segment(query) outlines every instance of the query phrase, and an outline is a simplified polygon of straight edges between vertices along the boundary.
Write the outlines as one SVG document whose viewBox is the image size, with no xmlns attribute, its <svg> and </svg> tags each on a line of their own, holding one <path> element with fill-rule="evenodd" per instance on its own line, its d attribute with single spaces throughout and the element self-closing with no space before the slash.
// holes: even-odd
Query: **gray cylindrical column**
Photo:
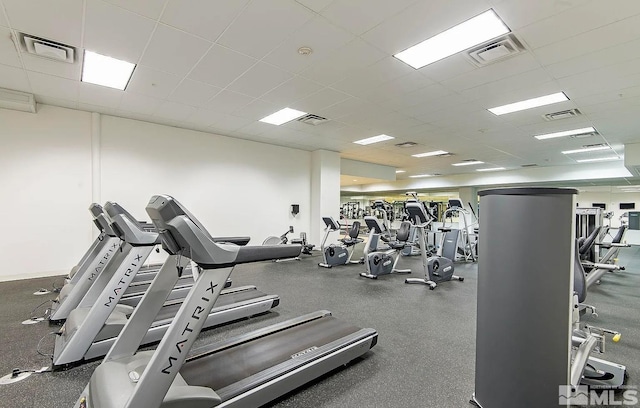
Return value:
<svg viewBox="0 0 640 408">
<path fill-rule="evenodd" d="M 574 195 L 578 192 L 573 189 L 531 188 L 511 188 L 480 191 L 480 213 L 476 353 L 476 372 L 474 401 L 483 408 L 545 408 L 558 407 L 558 387 L 569 384 L 570 368 L 571 308 L 573 285 Z"/>
</svg>

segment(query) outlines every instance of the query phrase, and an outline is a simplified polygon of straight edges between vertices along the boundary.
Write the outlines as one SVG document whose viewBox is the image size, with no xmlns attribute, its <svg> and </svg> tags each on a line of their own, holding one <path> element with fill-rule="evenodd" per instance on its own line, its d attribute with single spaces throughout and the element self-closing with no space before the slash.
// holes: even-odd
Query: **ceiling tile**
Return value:
<svg viewBox="0 0 640 408">
<path fill-rule="evenodd" d="M 321 11 L 330 4 L 333 0 L 296 0 L 297 3 L 299 3 L 316 12 L 320 12 Z"/>
<path fill-rule="evenodd" d="M 332 119 L 337 119 L 348 115 L 360 110 L 365 109 L 369 106 L 374 105 L 360 98 L 352 97 L 342 101 L 334 104 L 325 108 L 321 109 L 314 113 L 318 114 L 325 117 Z"/>
<path fill-rule="evenodd" d="M 235 80 L 228 88 L 229 90 L 251 96 L 258 97 L 271 90 L 277 87 L 286 81 L 292 78 L 292 74 L 288 73 L 277 67 L 261 62 L 259 62 Z"/>
<path fill-rule="evenodd" d="M 223 113 L 231 113 L 251 103 L 256 98 L 227 90 L 224 90 L 219 93 L 207 103 L 206 108 L 212 110 Z"/>
<path fill-rule="evenodd" d="M 134 1 L 128 0 L 104 0 L 117 6 L 121 7 L 133 12 L 155 20 L 157 20 L 160 15 L 165 4 L 166 0 L 138 0 Z"/>
<path fill-rule="evenodd" d="M 0 65 L 0 88 L 3 88 L 27 92 L 31 92 L 30 86 L 26 72 L 21 69 L 4 65 Z"/>
<path fill-rule="evenodd" d="M 325 58 L 333 51 L 353 40 L 355 37 L 347 31 L 332 24 L 324 18 L 320 16 L 316 16 L 286 39 L 266 56 L 263 60 L 291 72 L 297 73 Z M 312 53 L 307 55 L 301 55 L 298 51 L 299 48 L 304 46 L 312 48 Z"/>
<path fill-rule="evenodd" d="M 358 38 L 357 38 L 334 52 L 329 56 L 318 63 L 302 72 L 301 75 L 309 79 L 328 85 L 332 84 L 343 79 L 355 71 L 368 66 L 386 57 L 384 53 L 380 51 Z"/>
<path fill-rule="evenodd" d="M 461 53 L 451 56 L 422 68 L 418 72 L 437 82 L 442 82 L 455 77 L 462 76 L 468 73 L 472 72 L 478 68 L 474 65 Z"/>
<path fill-rule="evenodd" d="M 240 128 L 236 131 L 240 134 L 254 136 L 261 135 L 269 131 L 273 130 L 273 125 L 267 124 L 262 122 L 254 121 L 249 124 Z"/>
<path fill-rule="evenodd" d="M 229 132 L 237 130 L 251 123 L 249 120 L 230 115 L 218 114 L 211 117 L 215 120 L 209 125 L 213 128 L 217 130 L 224 130 L 225 132 Z"/>
<path fill-rule="evenodd" d="M 356 35 L 360 35 L 368 31 L 390 17 L 417 1 L 415 0 L 396 0 L 392 1 L 384 0 L 335 0 L 328 6 L 322 10 L 321 14 L 334 23 L 348 30 Z"/>
<path fill-rule="evenodd" d="M 76 60 L 73 64 L 65 63 L 49 59 L 35 56 L 30 54 L 22 53 L 22 61 L 26 70 L 33 71 L 65 78 L 73 80 L 80 80 L 81 76 L 82 62 L 84 54 L 81 52 L 76 56 Z"/>
<path fill-rule="evenodd" d="M 379 103 L 394 98 L 398 98 L 405 94 L 425 87 L 434 83 L 433 81 L 418 71 L 414 70 L 411 73 L 384 83 L 362 94 L 363 97 L 370 101 Z"/>
<path fill-rule="evenodd" d="M 528 26 L 524 27 L 518 31 L 519 38 L 523 39 L 530 48 L 537 48 L 577 35 L 614 22 L 619 19 L 614 13 L 610 13 L 611 5 L 605 2 L 592 1 L 537 22 Z"/>
<path fill-rule="evenodd" d="M 256 121 L 265 117 L 283 108 L 276 105 L 262 100 L 257 99 L 242 108 L 238 109 L 234 114 L 234 116 L 242 117 L 243 118 L 252 119 Z M 268 124 L 264 123 L 260 123 L 269 126 L 275 126 Z"/>
<path fill-rule="evenodd" d="M 78 90 L 78 101 L 83 104 L 96 105 L 116 109 L 120 104 L 124 92 L 120 90 L 92 84 L 80 82 Z"/>
<path fill-rule="evenodd" d="M 243 9 L 249 0 L 219 0 L 215 1 L 205 0 L 190 0 L 187 7 L 183 0 L 169 0 L 162 16 L 161 21 L 172 26 L 201 37 L 212 41 L 216 41 L 220 35 Z"/>
<path fill-rule="evenodd" d="M 45 0 L 26 1 L 22 0 L 3 0 L 9 22 L 12 28 L 25 33 L 74 46 L 79 46 L 81 42 L 83 14 L 83 0 L 61 0 L 53 2 Z"/>
<path fill-rule="evenodd" d="M 517 29 L 560 13 L 566 10 L 576 7 L 589 1 L 589 0 L 544 1 L 532 3 L 526 0 L 502 0 L 494 2 L 494 9 L 496 12 L 512 30 Z"/>
<path fill-rule="evenodd" d="M 84 43 L 85 49 L 91 51 L 107 55 L 133 63 L 137 63 L 152 32 L 155 25 L 154 21 L 108 3 L 98 0 L 86 0 Z"/>
<path fill-rule="evenodd" d="M 339 91 L 329 88 L 325 88 L 309 96 L 294 103 L 292 107 L 311 113 L 316 113 L 322 110 L 322 109 L 350 98 L 350 96 Z"/>
<path fill-rule="evenodd" d="M 365 40 L 391 55 L 395 54 L 481 13 L 489 8 L 486 2 L 482 0 L 473 1 L 463 0 L 434 0 L 430 1 L 419 1 L 395 15 L 389 18 L 362 36 Z"/>
<path fill-rule="evenodd" d="M 79 82 L 67 79 L 34 72 L 28 72 L 29 81 L 34 94 L 38 94 L 43 96 L 69 100 L 77 102 L 78 94 L 78 88 Z"/>
<path fill-rule="evenodd" d="M 548 65 L 579 56 L 615 46 L 636 39 L 640 38 L 640 15 L 632 17 L 610 24 L 540 48 L 538 48 L 533 51 L 539 62 L 543 65 Z"/>
<path fill-rule="evenodd" d="M 167 98 L 168 100 L 192 106 L 200 107 L 205 106 L 210 99 L 221 91 L 221 89 L 204 83 L 188 79 L 184 79 L 173 92 Z"/>
<path fill-rule="evenodd" d="M 261 58 L 278 45 L 288 36 L 301 27 L 314 16 L 313 12 L 292 0 L 272 0 L 268 1 L 257 1 L 251 2 L 227 29 L 217 42 L 245 54 L 257 58 Z M 261 33 L 256 35 L 253 33 Z"/>
<path fill-rule="evenodd" d="M 118 109 L 125 112 L 131 112 L 137 114 L 148 115 L 152 115 L 162 102 L 161 100 L 144 95 L 126 91 L 122 98 Z"/>
<path fill-rule="evenodd" d="M 186 105 L 170 101 L 164 101 L 156 110 L 153 115 L 159 117 L 169 120 L 184 121 L 195 112 L 198 111 L 196 107 Z"/>
<path fill-rule="evenodd" d="M 22 65 L 16 47 L 13 42 L 11 32 L 8 28 L 0 27 L 0 61 L 5 65 L 22 68 Z"/>
<path fill-rule="evenodd" d="M 209 42 L 162 24 L 159 24 L 154 32 L 150 41 L 145 50 L 140 63 L 149 67 L 182 76 L 186 75 L 203 56 L 211 46 Z"/>
<path fill-rule="evenodd" d="M 316 92 L 322 88 L 323 86 L 300 77 L 294 77 L 261 97 L 262 99 L 276 104 L 280 104 L 284 106 L 288 105 L 297 100 L 308 96 Z"/>
<path fill-rule="evenodd" d="M 255 59 L 238 53 L 233 51 L 228 48 L 217 45 L 214 45 L 188 76 L 189 78 L 223 88 L 225 87 L 257 62 Z"/>
<path fill-rule="evenodd" d="M 132 77 L 126 89 L 126 90 L 163 99 L 167 97 L 176 87 L 180 81 L 180 77 L 174 75 L 159 71 L 140 65 L 138 65 L 135 69 Z"/>
<path fill-rule="evenodd" d="M 550 83 L 553 79 L 549 75 L 545 69 L 540 68 L 525 72 L 517 75 L 507 76 L 501 79 L 459 92 L 469 100 L 475 100 L 495 95 L 502 93 L 506 89 L 514 90 L 523 87 L 530 87 L 539 84 Z"/>
<path fill-rule="evenodd" d="M 369 94 L 372 89 L 376 89 L 381 85 L 396 78 L 416 71 L 414 69 L 392 57 L 387 57 L 368 67 L 356 71 L 346 78 L 332 85 L 333 89 L 334 88 L 355 96 L 360 96 Z"/>
<path fill-rule="evenodd" d="M 545 68 L 554 78 L 561 78 L 577 74 L 596 69 L 598 69 L 632 60 L 637 58 L 640 47 L 640 39 L 604 49 L 592 53 L 586 54 L 554 64 L 546 66 Z"/>
</svg>

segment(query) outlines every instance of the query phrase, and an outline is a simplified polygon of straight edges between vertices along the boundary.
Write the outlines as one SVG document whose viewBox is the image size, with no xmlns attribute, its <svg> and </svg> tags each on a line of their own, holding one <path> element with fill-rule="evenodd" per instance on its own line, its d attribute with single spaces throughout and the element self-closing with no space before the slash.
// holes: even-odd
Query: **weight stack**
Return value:
<svg viewBox="0 0 640 408">
<path fill-rule="evenodd" d="M 482 408 L 557 408 L 559 404 L 559 386 L 569 385 L 570 371 L 571 310 L 573 287 L 573 258 L 575 229 L 574 198 L 577 191 L 573 189 L 539 188 L 509 188 L 479 191 L 481 209 L 479 247 L 475 392 L 471 401 Z"/>
</svg>

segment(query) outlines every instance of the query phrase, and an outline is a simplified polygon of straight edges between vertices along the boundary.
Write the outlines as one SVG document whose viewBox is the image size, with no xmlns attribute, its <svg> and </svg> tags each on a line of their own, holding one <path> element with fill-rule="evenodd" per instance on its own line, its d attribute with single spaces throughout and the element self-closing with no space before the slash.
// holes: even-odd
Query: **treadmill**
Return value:
<svg viewBox="0 0 640 408">
<path fill-rule="evenodd" d="M 250 246 L 236 246 L 215 243 L 208 232 L 190 213 L 169 195 L 151 197 L 147 210 L 162 237 L 164 246 L 171 252 L 168 263 L 173 264 L 188 257 L 202 269 L 189 295 L 156 350 L 136 352 L 146 329 L 152 322 L 162 305 L 162 295 L 168 294 L 178 275 L 162 269 L 152 284 L 149 292 L 158 296 L 145 296 L 102 363 L 97 367 L 75 406 L 84 408 L 181 407 L 187 408 L 220 406 L 231 407 L 260 406 L 343 365 L 368 352 L 377 343 L 377 332 L 372 329 L 362 329 L 332 317 L 330 312 L 320 311 L 200 348 L 188 355 L 205 321 L 201 318 L 213 307 L 225 281 L 237 264 L 298 256 L 301 250 L 300 245 Z"/>
<path fill-rule="evenodd" d="M 140 224 L 116 203 L 108 202 L 105 206 L 105 210 L 112 220 L 112 228 L 123 241 L 122 252 L 124 257 L 103 287 L 95 296 L 96 301 L 86 306 L 81 306 L 71 311 L 64 325 L 57 333 L 54 350 L 52 368 L 55 370 L 70 367 L 105 355 L 109 350 L 135 308 L 132 306 L 119 303 L 128 286 L 134 279 L 140 267 L 158 242 L 159 237 L 157 232 L 144 229 Z M 263 294 L 254 286 L 243 286 L 223 291 L 208 315 L 202 315 L 205 327 L 215 326 L 267 312 L 279 304 L 279 296 Z M 146 345 L 160 340 L 181 307 L 184 299 L 170 299 L 171 294 L 175 292 L 176 282 L 185 278 L 180 276 L 189 264 L 188 258 L 168 260 L 158 273 L 171 273 L 178 266 L 177 277 L 168 293 L 161 296 L 162 306 L 151 325 L 146 328 L 141 345 Z M 100 286 L 97 282 L 91 288 L 91 292 Z M 239 242 L 245 242 L 249 238 L 241 237 Z M 100 277 L 106 277 L 105 272 Z"/>
<path fill-rule="evenodd" d="M 98 204 L 93 204 L 90 208 L 96 224 L 103 232 L 106 238 L 102 241 L 108 242 L 100 253 L 96 255 L 89 268 L 83 273 L 77 272 L 72 281 L 64 285 L 56 299 L 52 300 L 49 322 L 53 324 L 58 324 L 66 320 L 72 310 L 79 307 L 91 307 L 97 300 L 99 295 L 122 262 L 127 256 L 131 248 L 124 245 L 113 227 L 109 217 Z M 151 282 L 162 265 L 143 265 L 135 276 L 119 302 L 129 306 L 136 306 L 148 288 Z M 190 265 L 189 264 L 169 296 L 168 300 L 184 299 L 193 283 Z M 118 205 L 118 211 L 134 222 L 141 229 L 148 232 L 155 232 L 155 227 L 151 224 L 138 221 L 122 207 Z M 221 242 L 229 242 L 240 245 L 245 245 L 250 241 L 250 237 L 216 237 L 215 240 Z M 231 286 L 231 280 L 225 286 Z"/>
</svg>

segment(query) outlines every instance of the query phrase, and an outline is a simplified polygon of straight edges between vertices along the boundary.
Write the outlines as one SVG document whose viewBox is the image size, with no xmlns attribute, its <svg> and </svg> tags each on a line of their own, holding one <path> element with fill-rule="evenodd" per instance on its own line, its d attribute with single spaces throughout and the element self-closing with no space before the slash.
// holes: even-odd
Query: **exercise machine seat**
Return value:
<svg viewBox="0 0 640 408">
<path fill-rule="evenodd" d="M 360 229 L 360 225 L 361 225 L 359 221 L 354 221 L 350 230 L 348 236 L 340 240 L 344 245 L 348 246 L 352 246 L 357 244 L 364 241 L 358 237 Z"/>
<path fill-rule="evenodd" d="M 624 237 L 625 232 L 628 227 L 627 225 L 621 225 L 617 232 L 616 236 L 613 238 L 612 243 L 621 243 L 622 239 L 623 235 Z"/>
<path fill-rule="evenodd" d="M 580 256 L 578 245 L 576 240 L 576 249 L 574 259 L 574 292 L 578 297 L 578 302 L 583 303 L 586 298 L 587 294 L 587 287 L 586 274 L 581 261 Z"/>
<path fill-rule="evenodd" d="M 409 239 L 411 223 L 407 221 L 401 223 L 399 228 L 396 232 L 396 240 L 388 243 L 389 246 L 393 249 L 403 249 L 407 244 L 408 239 Z"/>
<path fill-rule="evenodd" d="M 588 254 L 594 245 L 598 236 L 599 236 L 602 227 L 596 227 L 591 233 L 584 241 L 579 248 L 579 254 L 584 256 Z"/>
</svg>

